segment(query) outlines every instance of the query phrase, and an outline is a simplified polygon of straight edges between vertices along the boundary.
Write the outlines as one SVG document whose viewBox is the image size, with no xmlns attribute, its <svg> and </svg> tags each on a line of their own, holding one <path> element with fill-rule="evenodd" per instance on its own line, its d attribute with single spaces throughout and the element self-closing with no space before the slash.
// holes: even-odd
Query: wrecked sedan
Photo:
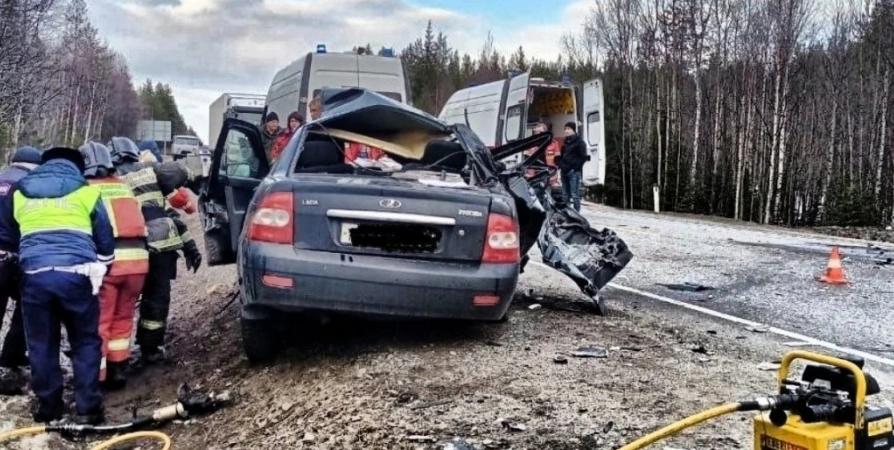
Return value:
<svg viewBox="0 0 894 450">
<path fill-rule="evenodd" d="M 626 247 L 613 249 L 621 258 L 597 258 L 586 250 L 592 238 L 574 227 L 574 219 L 553 218 L 558 209 L 540 185 L 547 186 L 551 168 L 531 171 L 529 167 L 546 148 L 550 135 L 531 138 L 490 151 L 466 125 L 448 125 L 425 113 L 363 89 L 327 89 L 322 92 L 323 116 L 298 130 L 271 168 L 267 161 L 258 128 L 237 119 L 226 119 L 214 152 L 210 174 L 199 200 L 205 232 L 206 252 L 210 265 L 237 263 L 244 350 L 252 362 L 272 360 L 278 350 L 285 313 L 306 311 L 392 317 L 437 318 L 498 321 L 506 316 L 527 252 L 540 240 L 555 260 L 546 262 L 572 277 L 591 296 L 624 266 Z M 534 148 L 538 151 L 519 166 L 507 168 L 493 157 Z M 581 251 L 601 260 L 577 266 Z M 543 234 L 545 222 L 551 221 L 555 232 Z"/>
</svg>

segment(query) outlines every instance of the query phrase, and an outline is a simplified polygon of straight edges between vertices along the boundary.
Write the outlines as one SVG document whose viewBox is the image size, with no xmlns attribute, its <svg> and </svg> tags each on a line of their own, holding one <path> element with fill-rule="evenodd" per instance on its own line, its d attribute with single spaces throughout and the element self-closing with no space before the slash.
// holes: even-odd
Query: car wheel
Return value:
<svg viewBox="0 0 894 450">
<path fill-rule="evenodd" d="M 271 362 L 275 359 L 281 348 L 281 341 L 276 325 L 272 320 L 266 319 L 261 320 L 240 318 L 244 351 L 250 362 L 254 364 L 263 364 Z"/>
</svg>

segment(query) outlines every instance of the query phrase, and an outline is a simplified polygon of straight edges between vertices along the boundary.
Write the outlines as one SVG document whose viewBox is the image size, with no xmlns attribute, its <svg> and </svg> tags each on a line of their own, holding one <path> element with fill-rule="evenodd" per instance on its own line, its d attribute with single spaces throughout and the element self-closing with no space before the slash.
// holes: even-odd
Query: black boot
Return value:
<svg viewBox="0 0 894 450">
<path fill-rule="evenodd" d="M 141 347 L 141 358 L 144 365 L 150 365 L 162 363 L 166 360 L 166 353 L 165 348 L 160 346 L 161 347 Z"/>
<path fill-rule="evenodd" d="M 77 414 L 74 419 L 74 422 L 79 425 L 98 425 L 102 424 L 105 420 L 104 413 L 104 408 L 101 406 L 86 414 Z"/>
<path fill-rule="evenodd" d="M 116 391 L 125 388 L 127 379 L 126 376 L 126 371 L 128 366 L 127 362 L 117 362 L 113 363 L 107 363 L 106 378 L 103 384 L 103 389 L 110 391 Z"/>
<path fill-rule="evenodd" d="M 62 420 L 64 411 L 62 407 L 52 407 L 42 403 L 38 400 L 33 404 L 31 409 L 33 421 L 37 423 L 49 423 Z"/>
</svg>

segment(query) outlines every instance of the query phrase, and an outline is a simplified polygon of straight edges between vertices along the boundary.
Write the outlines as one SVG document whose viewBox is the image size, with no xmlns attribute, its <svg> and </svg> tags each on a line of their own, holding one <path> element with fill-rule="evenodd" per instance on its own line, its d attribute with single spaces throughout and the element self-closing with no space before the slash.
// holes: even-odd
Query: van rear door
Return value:
<svg viewBox="0 0 894 450">
<path fill-rule="evenodd" d="M 498 145 L 509 143 L 523 138 L 526 128 L 527 106 L 529 102 L 529 95 L 530 89 L 529 84 L 530 78 L 530 74 L 526 72 L 510 79 L 505 97 L 502 125 L 502 130 Z M 504 160 L 508 163 L 517 163 L 521 162 L 521 154 L 516 154 L 514 157 Z"/>
<path fill-rule="evenodd" d="M 582 176 L 584 185 L 589 186 L 604 184 L 605 180 L 606 161 L 605 148 L 603 87 L 600 79 L 594 79 L 584 83 L 582 107 L 583 136 L 587 147 L 588 160 L 584 166 Z"/>
</svg>

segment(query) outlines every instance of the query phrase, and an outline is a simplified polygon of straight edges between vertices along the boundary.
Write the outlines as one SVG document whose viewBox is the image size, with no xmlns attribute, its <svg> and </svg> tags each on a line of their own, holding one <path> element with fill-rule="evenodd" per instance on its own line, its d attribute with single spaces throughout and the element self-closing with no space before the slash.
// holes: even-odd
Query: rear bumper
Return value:
<svg viewBox="0 0 894 450">
<path fill-rule="evenodd" d="M 239 264 L 243 285 L 243 316 L 250 317 L 270 310 L 291 311 L 315 310 L 378 316 L 479 320 L 488 321 L 501 319 L 509 306 L 519 278 L 519 266 L 515 264 L 500 265 L 494 264 L 465 265 L 383 257 L 297 250 L 290 246 L 258 243 L 245 243 Z M 292 287 L 273 287 L 264 282 L 264 275 L 291 279 Z M 475 306 L 472 298 L 476 296 L 499 296 L 499 300 L 494 306 Z"/>
</svg>

